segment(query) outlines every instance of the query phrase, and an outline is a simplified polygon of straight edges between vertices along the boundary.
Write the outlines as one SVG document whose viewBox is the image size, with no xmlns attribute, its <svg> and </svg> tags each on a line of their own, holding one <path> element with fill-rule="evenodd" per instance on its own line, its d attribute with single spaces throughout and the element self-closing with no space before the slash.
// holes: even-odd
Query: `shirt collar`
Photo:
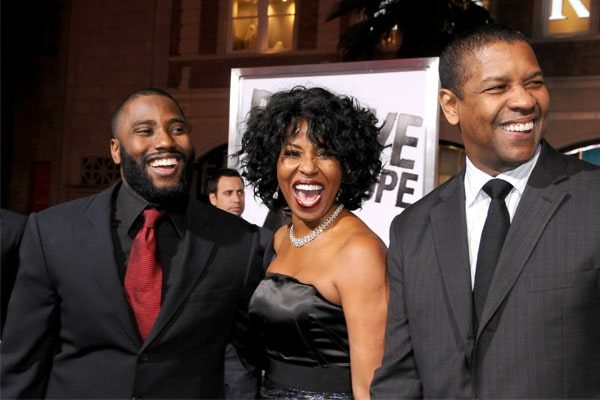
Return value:
<svg viewBox="0 0 600 400">
<path fill-rule="evenodd" d="M 465 198 L 466 206 L 469 207 L 475 203 L 478 199 L 483 198 L 481 191 L 482 187 L 491 179 L 497 178 L 502 179 L 510 183 L 517 192 L 522 195 L 530 175 L 539 157 L 541 149 L 539 144 L 534 155 L 531 159 L 512 170 L 505 172 L 493 177 L 478 169 L 471 161 L 467 155 L 466 160 L 465 183 Z"/>
<path fill-rule="evenodd" d="M 129 231 L 142 211 L 150 204 L 132 190 L 123 182 L 119 190 L 116 201 L 116 219 L 126 227 L 128 232 Z"/>
<path fill-rule="evenodd" d="M 116 219 L 123 223 L 129 232 L 138 217 L 144 209 L 152 205 L 130 188 L 123 182 L 120 187 L 116 201 Z M 178 236 L 183 237 L 186 227 L 186 219 L 187 203 L 187 199 L 166 210 L 168 218 L 174 226 Z"/>
</svg>

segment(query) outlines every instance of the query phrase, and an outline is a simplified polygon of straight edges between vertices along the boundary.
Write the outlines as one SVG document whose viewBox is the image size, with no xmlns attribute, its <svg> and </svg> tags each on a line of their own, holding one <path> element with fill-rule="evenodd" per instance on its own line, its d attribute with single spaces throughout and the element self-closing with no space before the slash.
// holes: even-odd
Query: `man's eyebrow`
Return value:
<svg viewBox="0 0 600 400">
<path fill-rule="evenodd" d="M 496 76 L 491 76 L 484 79 L 480 82 L 483 84 L 490 82 L 506 81 L 510 79 L 507 76 L 503 75 L 498 75 Z"/>
<path fill-rule="evenodd" d="M 542 77 L 543 79 L 543 73 L 541 70 L 537 70 L 532 72 L 525 77 L 525 80 L 528 80 L 533 78 Z"/>
<path fill-rule="evenodd" d="M 132 125 L 134 127 L 142 125 L 148 125 L 155 126 L 157 125 L 156 121 L 149 119 L 145 120 L 138 120 L 133 122 Z"/>
<path fill-rule="evenodd" d="M 508 76 L 504 75 L 500 75 L 496 76 L 491 76 L 484 79 L 480 82 L 483 84 L 490 82 L 506 81 L 511 79 Z M 527 80 L 538 77 L 543 77 L 543 74 L 541 70 L 536 70 L 526 75 L 524 80 Z"/>
<path fill-rule="evenodd" d="M 168 122 L 170 123 L 168 124 L 177 123 L 182 123 L 187 125 L 187 120 L 185 118 L 181 117 L 173 117 L 175 118 L 171 118 Z"/>
</svg>

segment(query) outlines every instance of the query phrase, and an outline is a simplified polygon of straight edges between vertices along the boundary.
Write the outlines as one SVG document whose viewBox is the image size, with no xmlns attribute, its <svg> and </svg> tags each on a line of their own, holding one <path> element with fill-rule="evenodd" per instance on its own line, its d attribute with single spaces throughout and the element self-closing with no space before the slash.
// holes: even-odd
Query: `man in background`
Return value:
<svg viewBox="0 0 600 400">
<path fill-rule="evenodd" d="M 221 168 L 214 176 L 210 177 L 207 185 L 210 203 L 214 206 L 237 216 L 241 216 L 244 211 L 245 205 L 244 183 L 242 178 L 237 170 L 229 168 Z"/>
<path fill-rule="evenodd" d="M 230 168 L 222 168 L 214 176 L 210 177 L 207 184 L 207 188 L 211 204 L 216 207 L 239 216 L 244 212 L 245 206 L 245 202 L 244 183 L 243 178 L 237 170 Z M 270 240 L 273 232 L 277 231 L 282 225 L 287 224 L 291 221 L 290 215 L 283 211 L 276 213 L 269 210 L 261 229 L 261 242 L 266 246 Z M 266 259 L 266 266 L 268 266 L 270 260 Z"/>
<path fill-rule="evenodd" d="M 242 215 L 245 209 L 245 203 L 244 182 L 242 176 L 237 170 L 230 168 L 222 168 L 216 172 L 214 176 L 210 177 L 207 184 L 207 188 L 209 193 L 209 200 L 212 205 L 222 210 L 238 216 Z M 265 269 L 269 265 L 272 254 L 271 242 L 273 237 L 273 230 L 262 227 L 258 227 L 260 236 L 260 248 L 264 250 L 265 255 L 264 260 Z M 280 222 L 273 226 L 274 230 L 278 229 L 285 221 Z M 270 213 L 266 219 L 269 219 Z"/>
<path fill-rule="evenodd" d="M 212 205 L 220 209 L 235 215 L 241 216 L 245 208 L 243 179 L 237 170 L 230 168 L 222 168 L 209 178 L 207 186 L 209 194 L 209 199 Z M 225 354 L 225 398 L 232 399 L 238 399 L 251 398 L 250 394 L 256 394 L 258 390 L 255 368 L 242 360 L 233 345 L 228 343 Z M 263 253 L 265 270 L 268 265 L 272 256 L 271 243 L 273 236 L 273 232 L 259 226 L 260 240 L 260 248 Z"/>
</svg>

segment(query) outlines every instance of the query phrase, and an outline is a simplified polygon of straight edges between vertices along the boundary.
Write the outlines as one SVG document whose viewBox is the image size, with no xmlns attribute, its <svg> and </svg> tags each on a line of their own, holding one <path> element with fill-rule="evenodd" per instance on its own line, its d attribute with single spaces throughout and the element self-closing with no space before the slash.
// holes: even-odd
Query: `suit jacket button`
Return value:
<svg viewBox="0 0 600 400">
<path fill-rule="evenodd" d="M 144 362 L 148 361 L 149 357 L 147 354 L 148 353 L 142 353 L 141 355 L 140 353 L 139 359 L 143 362 Z"/>
<path fill-rule="evenodd" d="M 142 396 L 138 395 L 133 395 L 131 398 L 131 400 L 142 400 L 143 398 Z"/>
</svg>

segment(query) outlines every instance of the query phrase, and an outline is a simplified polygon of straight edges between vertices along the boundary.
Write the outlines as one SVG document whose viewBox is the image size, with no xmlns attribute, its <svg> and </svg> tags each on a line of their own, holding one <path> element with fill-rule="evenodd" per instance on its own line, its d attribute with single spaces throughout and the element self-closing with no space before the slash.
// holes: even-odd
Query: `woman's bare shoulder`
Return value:
<svg viewBox="0 0 600 400">
<path fill-rule="evenodd" d="M 352 256 L 359 255 L 364 252 L 370 254 L 381 254 L 385 255 L 386 249 L 387 251 L 385 244 L 378 235 L 367 226 L 360 218 L 353 214 L 350 217 L 344 220 L 345 226 L 341 227 L 343 232 L 340 238 L 340 252 L 346 253 Z"/>
<path fill-rule="evenodd" d="M 368 277 L 373 273 L 380 274 L 385 271 L 385 258 L 387 249 L 384 242 L 361 220 L 352 214 L 351 218 L 345 218 L 340 225 L 340 232 L 333 262 L 335 265 L 335 274 L 339 279 L 348 280 L 360 279 Z"/>
</svg>

